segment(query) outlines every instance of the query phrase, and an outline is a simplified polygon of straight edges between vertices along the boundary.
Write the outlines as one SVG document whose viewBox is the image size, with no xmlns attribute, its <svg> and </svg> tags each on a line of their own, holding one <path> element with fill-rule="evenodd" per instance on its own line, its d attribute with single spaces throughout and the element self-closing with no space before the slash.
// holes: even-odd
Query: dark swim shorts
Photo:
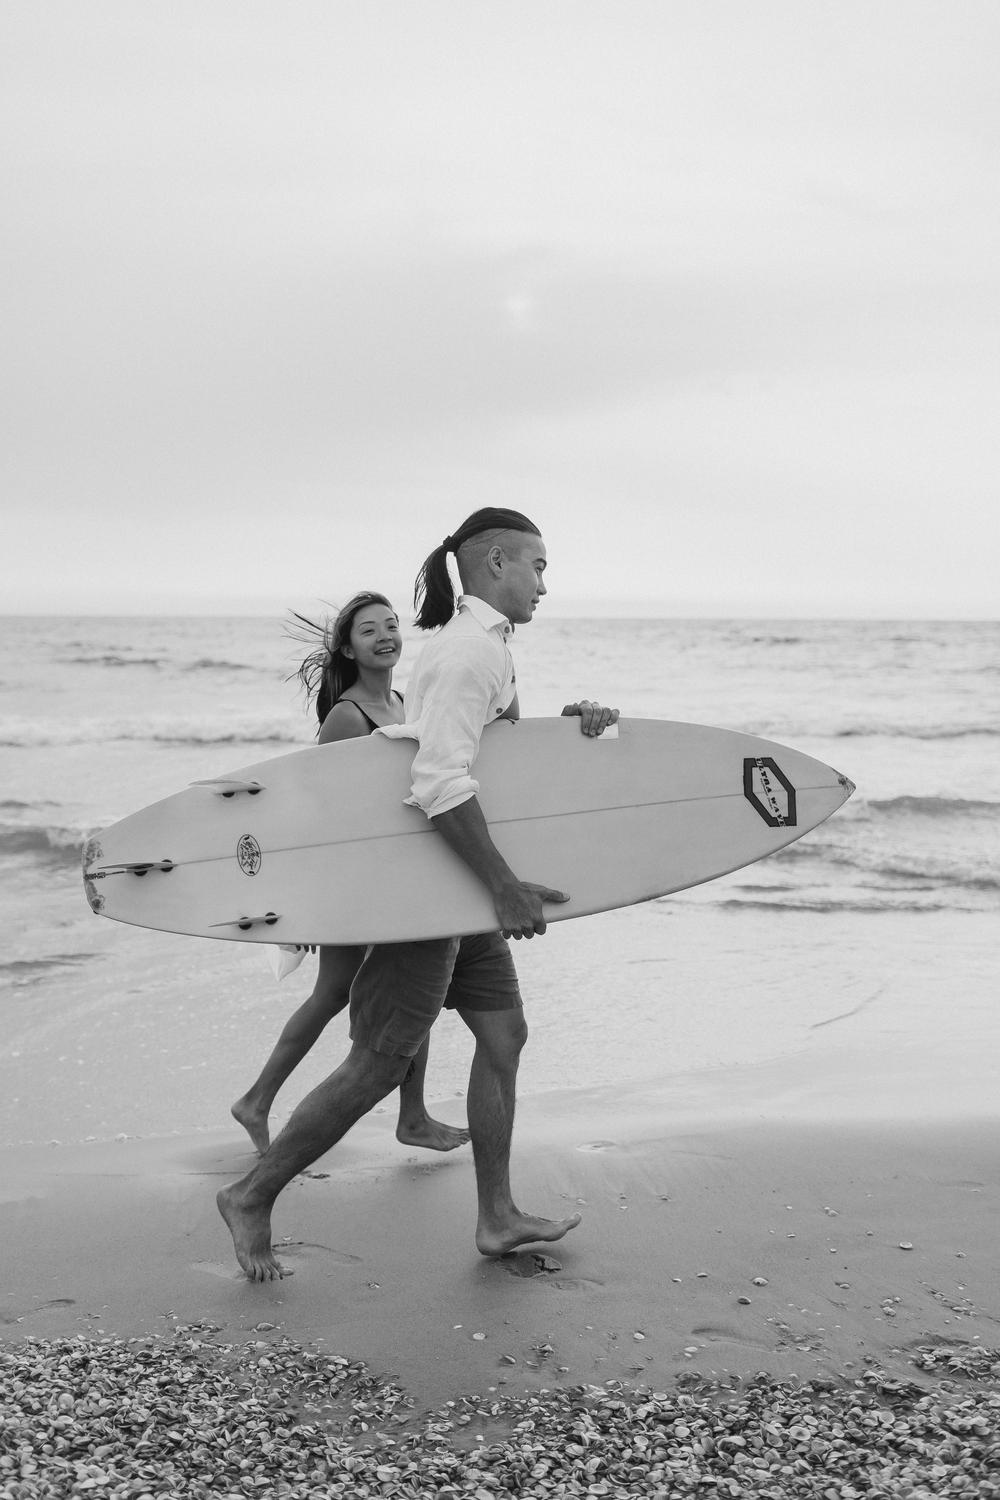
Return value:
<svg viewBox="0 0 1000 1500">
<path fill-rule="evenodd" d="M 522 1004 L 517 977 L 507 941 L 498 932 L 467 937 L 372 946 L 352 982 L 350 1000 L 351 1038 L 379 1053 L 411 1057 L 416 1054 L 442 1008 L 482 1012 L 520 1009 Z"/>
</svg>

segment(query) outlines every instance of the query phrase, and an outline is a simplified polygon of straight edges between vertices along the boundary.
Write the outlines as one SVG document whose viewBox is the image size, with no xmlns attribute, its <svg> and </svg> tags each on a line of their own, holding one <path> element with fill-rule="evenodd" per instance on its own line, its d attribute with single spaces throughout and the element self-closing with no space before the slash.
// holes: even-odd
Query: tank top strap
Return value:
<svg viewBox="0 0 1000 1500">
<path fill-rule="evenodd" d="M 351 695 L 349 691 L 336 700 L 336 703 L 344 702 L 348 702 L 352 704 L 362 716 L 368 726 L 368 732 L 371 733 L 379 727 L 373 719 Z M 331 708 L 337 706 L 334 703 Z"/>
</svg>

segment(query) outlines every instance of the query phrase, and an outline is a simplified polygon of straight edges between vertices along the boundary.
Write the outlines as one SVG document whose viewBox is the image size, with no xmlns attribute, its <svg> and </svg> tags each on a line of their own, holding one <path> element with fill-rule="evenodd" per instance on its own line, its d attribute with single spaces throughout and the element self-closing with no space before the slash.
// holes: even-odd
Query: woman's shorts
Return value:
<svg viewBox="0 0 1000 1500">
<path fill-rule="evenodd" d="M 417 1053 L 442 1008 L 481 1012 L 520 1009 L 522 1004 L 517 977 L 507 941 L 498 932 L 467 937 L 373 946 L 369 948 L 350 988 L 351 1038 L 379 1053 L 412 1057 Z"/>
</svg>

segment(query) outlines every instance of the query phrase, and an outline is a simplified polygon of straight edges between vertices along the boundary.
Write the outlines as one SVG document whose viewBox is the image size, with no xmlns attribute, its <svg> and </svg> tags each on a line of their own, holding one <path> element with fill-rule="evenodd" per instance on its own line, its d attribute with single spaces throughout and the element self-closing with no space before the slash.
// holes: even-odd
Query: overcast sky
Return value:
<svg viewBox="0 0 1000 1500">
<path fill-rule="evenodd" d="M 192 0 L 6 0 L 0 11 L 0 197 L 4 222 L 0 309 L 2 390 L 0 611 L 266 610 L 383 587 L 403 604 L 425 552 L 480 504 L 512 505 L 537 519 L 550 550 L 549 611 L 992 616 L 998 611 L 1000 404 L 1000 4 L 975 0 L 657 0 Z"/>
</svg>

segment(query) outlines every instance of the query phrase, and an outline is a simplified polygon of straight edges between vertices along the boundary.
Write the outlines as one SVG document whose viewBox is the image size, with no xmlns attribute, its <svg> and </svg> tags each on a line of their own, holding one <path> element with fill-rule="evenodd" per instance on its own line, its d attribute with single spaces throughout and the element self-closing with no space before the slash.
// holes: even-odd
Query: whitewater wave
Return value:
<svg viewBox="0 0 1000 1500">
<path fill-rule="evenodd" d="M 60 663 L 66 665 L 92 665 L 104 667 L 152 667 L 158 669 L 166 663 L 166 657 L 147 657 L 127 656 L 112 652 L 103 653 L 85 654 L 56 658 Z"/>
<path fill-rule="evenodd" d="M 217 730 L 192 728 L 152 729 L 148 726 L 79 721 L 62 725 L 49 723 L 44 726 L 26 725 L 22 728 L 8 726 L 0 739 L 0 749 L 34 749 L 94 744 L 135 743 L 158 745 L 202 747 L 220 745 L 286 745 L 296 748 L 306 748 L 311 741 L 283 727 L 252 725 Z"/>
<path fill-rule="evenodd" d="M 262 669 L 249 663 L 209 658 L 202 658 L 183 665 L 182 670 L 187 672 L 200 671 L 253 672 L 261 671 Z"/>
<path fill-rule="evenodd" d="M 80 830 L 57 825 L 0 825 L 0 857 L 25 856 L 48 863 L 67 866 L 79 864 L 83 842 L 86 835 Z"/>
<path fill-rule="evenodd" d="M 892 818 L 905 818 L 1000 817 L 1000 803 L 983 800 L 906 794 L 891 798 L 863 800 L 858 804 L 858 815 L 870 812 L 879 817 Z"/>
<path fill-rule="evenodd" d="M 164 732 L 154 733 L 143 737 L 155 744 L 174 746 L 191 746 L 196 747 L 220 745 L 257 744 L 287 744 L 305 748 L 301 739 L 293 737 L 282 731 L 255 733 L 248 731 L 212 733 L 213 732 Z"/>
<path fill-rule="evenodd" d="M 17 960 L 0 963 L 0 986 L 5 986 L 21 988 L 40 983 L 54 969 L 78 967 L 101 956 L 93 953 L 70 953 L 52 955 L 43 959 Z"/>
<path fill-rule="evenodd" d="M 858 839 L 845 841 L 820 837 L 813 832 L 807 839 L 792 844 L 770 856 L 770 861 L 799 868 L 828 866 L 850 869 L 881 883 L 888 889 L 904 884 L 914 890 L 942 889 L 994 894 L 1000 890 L 1000 870 L 990 867 L 989 850 L 978 846 L 937 846 L 922 842 L 910 846 L 898 840 L 890 846 Z"/>
<path fill-rule="evenodd" d="M 810 733 L 833 739 L 872 738 L 909 739 L 919 741 L 949 741 L 969 738 L 1000 737 L 1000 724 L 931 725 L 896 724 L 872 722 L 827 729 L 816 726 Z"/>
</svg>

